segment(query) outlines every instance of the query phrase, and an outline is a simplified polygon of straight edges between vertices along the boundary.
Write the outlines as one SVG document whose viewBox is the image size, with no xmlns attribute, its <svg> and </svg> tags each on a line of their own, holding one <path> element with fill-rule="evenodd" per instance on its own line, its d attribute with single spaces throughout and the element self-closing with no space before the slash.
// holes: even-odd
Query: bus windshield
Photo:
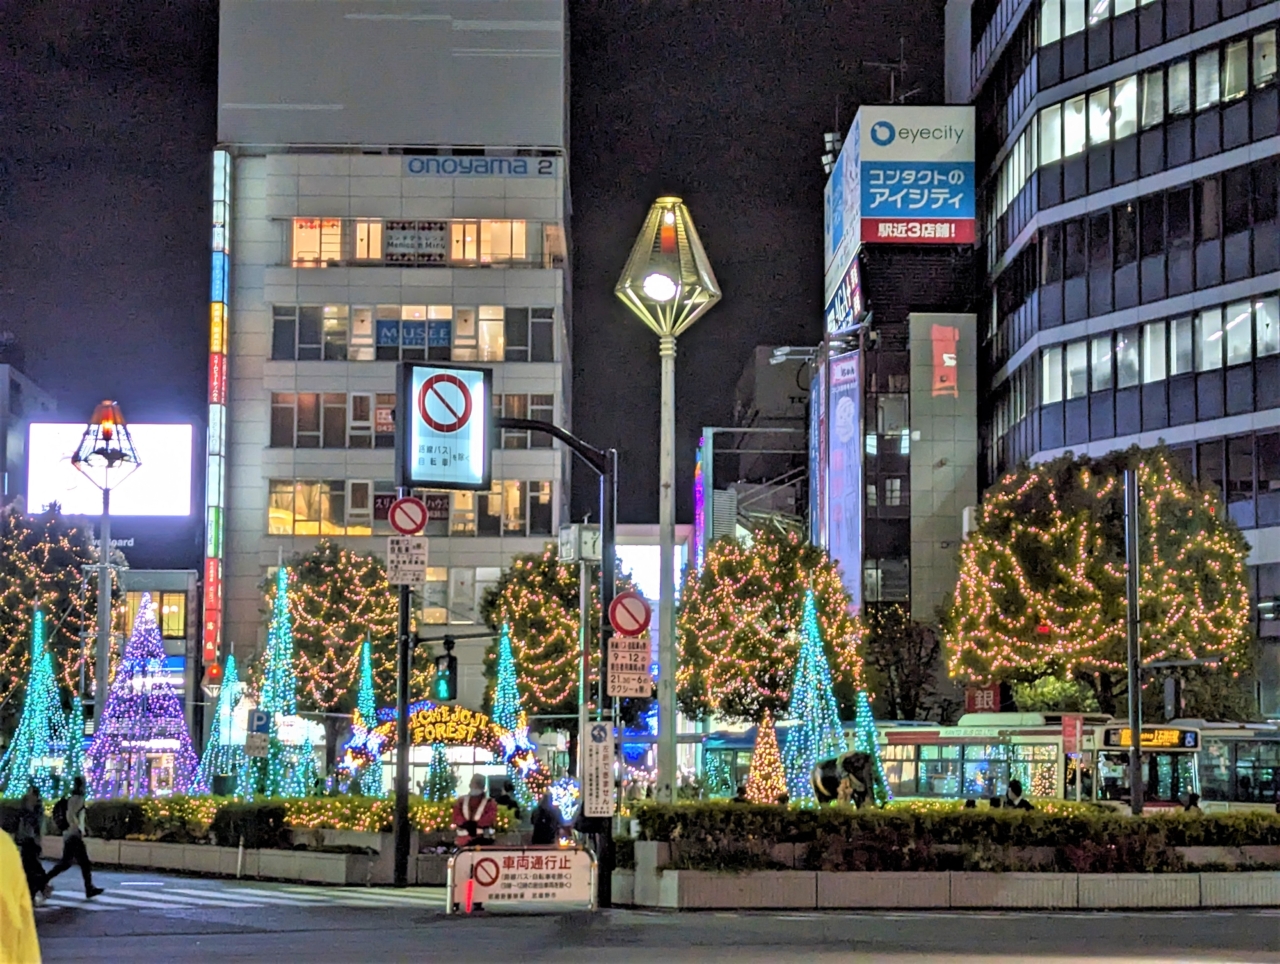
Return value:
<svg viewBox="0 0 1280 964">
<path fill-rule="evenodd" d="M 1154 752 L 1141 754 L 1141 764 L 1144 784 L 1143 797 L 1146 803 L 1178 805 L 1188 793 L 1197 792 L 1194 755 L 1187 753 Z M 1127 801 L 1131 799 L 1127 752 L 1105 752 L 1100 755 L 1098 796 L 1099 800 Z"/>
</svg>

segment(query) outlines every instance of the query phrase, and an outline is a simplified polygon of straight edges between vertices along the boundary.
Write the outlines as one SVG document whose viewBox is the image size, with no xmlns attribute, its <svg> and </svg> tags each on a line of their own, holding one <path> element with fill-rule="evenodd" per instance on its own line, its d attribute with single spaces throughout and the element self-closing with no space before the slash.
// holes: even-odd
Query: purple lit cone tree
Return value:
<svg viewBox="0 0 1280 964">
<path fill-rule="evenodd" d="M 104 713 L 98 723 L 86 760 L 86 772 L 92 798 L 104 798 L 207 793 L 177 694 L 162 671 L 165 654 L 150 594 L 143 595 L 135 623 L 109 692 Z"/>
</svg>

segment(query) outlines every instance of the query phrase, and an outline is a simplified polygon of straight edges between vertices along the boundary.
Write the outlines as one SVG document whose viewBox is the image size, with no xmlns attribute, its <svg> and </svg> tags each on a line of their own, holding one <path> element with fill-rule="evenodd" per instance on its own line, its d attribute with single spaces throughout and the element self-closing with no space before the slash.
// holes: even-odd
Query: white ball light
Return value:
<svg viewBox="0 0 1280 964">
<path fill-rule="evenodd" d="M 653 300 L 659 302 L 666 302 L 674 298 L 677 292 L 676 284 L 666 275 L 655 272 L 644 278 L 642 287 L 646 295 Z"/>
</svg>

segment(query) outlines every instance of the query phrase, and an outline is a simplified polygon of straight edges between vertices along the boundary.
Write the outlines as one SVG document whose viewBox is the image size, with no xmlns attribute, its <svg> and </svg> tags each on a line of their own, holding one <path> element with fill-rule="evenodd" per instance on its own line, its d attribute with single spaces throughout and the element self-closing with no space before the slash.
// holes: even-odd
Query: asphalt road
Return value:
<svg viewBox="0 0 1280 964">
<path fill-rule="evenodd" d="M 58 879 L 53 902 L 36 912 L 45 961 L 271 963 L 428 961 L 521 964 L 526 962 L 731 961 L 737 964 L 784 961 L 1003 962 L 1221 961 L 1280 962 L 1280 910 L 1141 913 L 954 912 L 690 913 L 623 911 L 531 916 L 493 913 L 465 918 L 444 916 L 444 889 L 337 888 L 190 878 L 156 874 L 98 873 L 107 894 L 85 902 L 71 872 Z"/>
</svg>

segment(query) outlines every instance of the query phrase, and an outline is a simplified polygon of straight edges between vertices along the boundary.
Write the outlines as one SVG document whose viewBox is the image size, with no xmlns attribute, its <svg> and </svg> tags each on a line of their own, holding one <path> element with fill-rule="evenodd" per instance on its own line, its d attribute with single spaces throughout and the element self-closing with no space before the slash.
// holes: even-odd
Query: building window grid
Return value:
<svg viewBox="0 0 1280 964">
<path fill-rule="evenodd" d="M 525 266 L 551 268 L 563 266 L 563 232 L 559 223 L 508 219 L 407 220 L 401 219 L 295 217 L 288 221 L 288 264 L 293 267 L 306 268 L 334 267 L 346 264 L 412 266 Z"/>
</svg>

